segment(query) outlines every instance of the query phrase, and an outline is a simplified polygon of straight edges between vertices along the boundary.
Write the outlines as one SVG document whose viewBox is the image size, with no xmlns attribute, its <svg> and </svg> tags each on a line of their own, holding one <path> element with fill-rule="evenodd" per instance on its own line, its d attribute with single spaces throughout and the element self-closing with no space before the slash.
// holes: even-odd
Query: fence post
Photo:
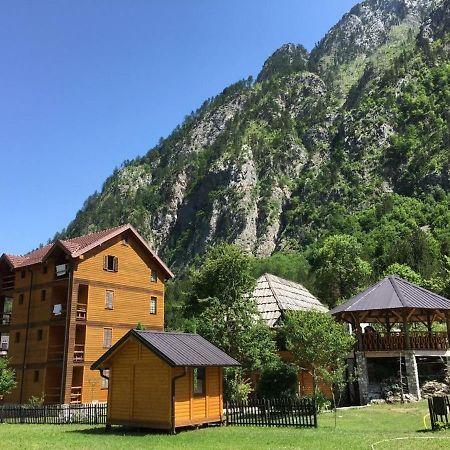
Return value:
<svg viewBox="0 0 450 450">
<path fill-rule="evenodd" d="M 312 402 L 313 410 L 313 423 L 315 428 L 317 428 L 317 416 L 316 399 L 314 395 L 313 398 Z"/>
<path fill-rule="evenodd" d="M 271 426 L 271 411 L 270 409 L 271 407 L 269 398 L 267 401 L 267 405 L 268 421 L 268 426 Z"/>
</svg>

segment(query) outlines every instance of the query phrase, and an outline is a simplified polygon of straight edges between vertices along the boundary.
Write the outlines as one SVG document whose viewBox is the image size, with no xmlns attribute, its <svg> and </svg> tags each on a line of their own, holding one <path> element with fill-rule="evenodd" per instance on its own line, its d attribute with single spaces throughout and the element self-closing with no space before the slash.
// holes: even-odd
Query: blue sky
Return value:
<svg viewBox="0 0 450 450">
<path fill-rule="evenodd" d="M 36 247 L 67 225 L 89 195 L 99 189 L 107 176 L 125 160 L 145 153 L 204 101 L 235 81 L 258 73 L 265 59 L 285 42 L 303 43 L 309 50 L 357 0 L 163 0 L 80 0 L 74 1 L 64 0 L 2 0 L 0 8 L 0 186 L 2 209 L 0 224 L 0 252 L 22 254 Z"/>
</svg>

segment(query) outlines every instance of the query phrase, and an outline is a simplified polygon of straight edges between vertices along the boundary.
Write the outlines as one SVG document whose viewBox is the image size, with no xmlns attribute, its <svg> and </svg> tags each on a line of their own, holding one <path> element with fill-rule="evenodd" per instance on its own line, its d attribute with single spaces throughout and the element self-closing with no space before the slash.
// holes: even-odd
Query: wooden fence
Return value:
<svg viewBox="0 0 450 450">
<path fill-rule="evenodd" d="M 450 426 L 449 418 L 450 410 L 450 396 L 437 396 L 433 397 L 428 397 L 428 403 L 430 418 L 433 431 L 434 430 L 438 429 L 442 426 Z"/>
<path fill-rule="evenodd" d="M 15 423 L 38 424 L 102 424 L 106 423 L 107 404 L 81 404 L 73 405 L 69 404 L 63 405 L 45 405 L 41 406 L 21 405 L 0 405 L 0 423 Z"/>
<path fill-rule="evenodd" d="M 244 402 L 226 402 L 226 422 L 230 425 L 255 426 L 275 426 L 280 427 L 284 426 L 299 427 L 317 427 L 317 413 L 314 400 L 306 398 L 301 399 L 275 399 L 271 400 L 259 399 L 255 399 Z"/>
</svg>

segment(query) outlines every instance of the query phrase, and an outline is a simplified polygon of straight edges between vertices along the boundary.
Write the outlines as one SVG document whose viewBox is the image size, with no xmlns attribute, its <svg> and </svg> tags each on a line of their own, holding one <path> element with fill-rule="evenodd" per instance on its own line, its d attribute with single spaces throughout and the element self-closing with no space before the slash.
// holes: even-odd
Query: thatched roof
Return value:
<svg viewBox="0 0 450 450">
<path fill-rule="evenodd" d="M 277 321 L 282 315 L 284 311 L 293 310 L 315 310 L 325 312 L 329 310 L 302 285 L 267 273 L 258 278 L 252 297 L 256 302 L 258 311 L 261 315 L 263 320 L 271 327 L 275 326 Z"/>
</svg>

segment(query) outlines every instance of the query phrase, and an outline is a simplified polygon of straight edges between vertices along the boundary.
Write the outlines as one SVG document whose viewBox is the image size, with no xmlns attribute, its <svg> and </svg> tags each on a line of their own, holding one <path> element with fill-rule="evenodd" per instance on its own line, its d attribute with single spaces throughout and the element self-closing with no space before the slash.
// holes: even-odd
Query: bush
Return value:
<svg viewBox="0 0 450 450">
<path fill-rule="evenodd" d="M 256 391 L 258 397 L 267 399 L 276 398 L 292 398 L 296 396 L 297 392 L 297 385 L 298 381 L 297 374 L 297 369 L 293 364 L 278 363 L 275 367 L 266 369 L 262 372 L 261 377 L 258 383 Z"/>
<path fill-rule="evenodd" d="M 249 379 L 245 379 L 243 375 L 242 369 L 237 369 L 229 368 L 224 370 L 224 397 L 226 401 L 246 401 L 253 390 Z"/>
</svg>

